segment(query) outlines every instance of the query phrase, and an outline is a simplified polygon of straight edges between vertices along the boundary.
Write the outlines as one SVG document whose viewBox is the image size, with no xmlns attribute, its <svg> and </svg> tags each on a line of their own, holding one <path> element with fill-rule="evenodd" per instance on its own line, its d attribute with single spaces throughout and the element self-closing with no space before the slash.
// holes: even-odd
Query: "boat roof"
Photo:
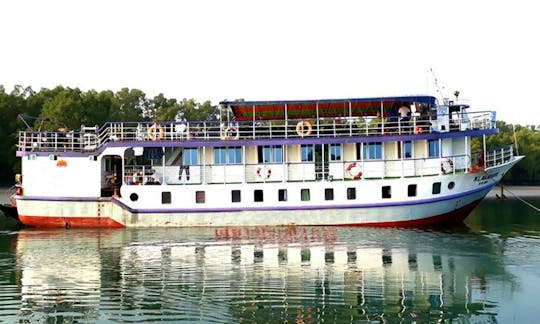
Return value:
<svg viewBox="0 0 540 324">
<path fill-rule="evenodd" d="M 222 101 L 220 104 L 231 108 L 237 121 L 258 120 L 293 119 L 313 118 L 322 117 L 350 117 L 374 115 L 382 111 L 385 116 L 392 107 L 396 108 L 402 105 L 419 104 L 423 104 L 431 108 L 437 106 L 437 99 L 432 96 L 396 96 L 392 97 L 353 98 L 341 99 L 296 100 L 268 101 Z"/>
</svg>

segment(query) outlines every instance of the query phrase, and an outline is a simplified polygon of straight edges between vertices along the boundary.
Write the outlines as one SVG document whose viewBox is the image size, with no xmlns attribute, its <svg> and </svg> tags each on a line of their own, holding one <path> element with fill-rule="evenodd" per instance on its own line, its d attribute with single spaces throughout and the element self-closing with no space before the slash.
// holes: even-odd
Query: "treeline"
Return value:
<svg viewBox="0 0 540 324">
<path fill-rule="evenodd" d="M 15 155 L 18 132 L 27 127 L 18 116 L 23 115 L 38 117 L 31 126 L 35 129 L 54 130 L 61 127 L 77 130 L 83 125 L 101 125 L 110 121 L 142 121 L 201 120 L 219 120 L 219 109 L 209 101 L 199 103 L 192 99 L 179 100 L 168 98 L 161 94 L 149 99 L 142 90 L 125 88 L 115 92 L 109 90 L 98 92 L 94 90 L 87 91 L 59 86 L 53 89 L 34 90 L 30 87 L 15 86 L 10 93 L 0 84 L 0 183 L 9 184 L 13 182 L 14 173 L 20 173 L 20 164 Z M 487 147 L 497 147 L 511 144 L 527 157 L 511 170 L 504 179 L 505 183 L 520 184 L 540 184 L 540 163 L 535 162 L 540 159 L 540 131 L 531 126 L 525 127 L 518 125 L 513 126 L 504 122 L 497 122 L 501 133 L 487 137 Z M 473 142 L 473 152 L 479 152 L 481 147 L 481 139 L 476 138 Z"/>
</svg>

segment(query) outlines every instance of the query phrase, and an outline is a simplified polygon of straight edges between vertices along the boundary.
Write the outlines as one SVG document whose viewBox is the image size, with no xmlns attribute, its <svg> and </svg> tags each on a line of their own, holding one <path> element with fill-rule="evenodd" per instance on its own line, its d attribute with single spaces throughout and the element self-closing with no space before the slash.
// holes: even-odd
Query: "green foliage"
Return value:
<svg viewBox="0 0 540 324">
<path fill-rule="evenodd" d="M 514 155 L 525 155 L 525 158 L 513 167 L 507 174 L 504 179 L 504 183 L 517 184 L 536 184 L 540 183 L 540 163 L 536 163 L 540 158 L 540 131 L 533 126 L 524 127 L 520 125 L 507 124 L 503 121 L 498 121 L 497 126 L 499 130 L 499 134 L 486 137 L 486 148 L 491 149 L 511 144 L 514 144 Z M 480 152 L 482 149 L 482 138 L 474 138 L 471 143 L 472 147 L 472 152 Z"/>
</svg>

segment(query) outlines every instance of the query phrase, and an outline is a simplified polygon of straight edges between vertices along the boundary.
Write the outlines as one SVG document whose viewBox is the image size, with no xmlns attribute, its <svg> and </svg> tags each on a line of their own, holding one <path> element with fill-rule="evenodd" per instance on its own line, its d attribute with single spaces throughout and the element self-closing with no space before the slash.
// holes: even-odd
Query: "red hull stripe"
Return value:
<svg viewBox="0 0 540 324">
<path fill-rule="evenodd" d="M 22 223 L 28 226 L 37 227 L 56 227 L 79 228 L 124 228 L 125 226 L 107 217 L 54 217 L 32 216 L 19 215 L 19 218 Z"/>
</svg>

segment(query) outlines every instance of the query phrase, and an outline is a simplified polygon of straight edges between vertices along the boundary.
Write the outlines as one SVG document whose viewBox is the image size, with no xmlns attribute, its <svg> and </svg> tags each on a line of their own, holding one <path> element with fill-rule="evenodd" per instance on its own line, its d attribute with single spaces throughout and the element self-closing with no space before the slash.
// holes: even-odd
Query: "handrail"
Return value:
<svg viewBox="0 0 540 324">
<path fill-rule="evenodd" d="M 108 122 L 100 127 L 96 127 L 91 130 L 82 126 L 81 131 L 62 132 L 58 131 L 20 131 L 18 147 L 20 151 L 43 151 L 47 152 L 66 151 L 93 152 L 108 142 L 115 141 L 149 141 L 153 140 L 166 141 L 183 141 L 193 139 L 212 141 L 247 139 L 305 138 L 309 137 L 332 138 L 357 136 L 361 137 L 368 136 L 415 134 L 462 131 L 475 129 L 483 130 L 496 128 L 492 112 L 473 112 L 465 114 L 460 114 L 459 118 L 452 119 L 449 115 L 427 116 L 412 116 L 409 120 L 386 118 L 381 119 L 374 116 L 365 118 L 329 118 L 310 120 L 293 119 L 289 120 L 278 120 L 259 122 L 233 122 L 227 123 L 216 121 L 188 122 Z M 149 131 L 153 126 L 159 133 L 158 138 L 149 135 Z"/>
</svg>

